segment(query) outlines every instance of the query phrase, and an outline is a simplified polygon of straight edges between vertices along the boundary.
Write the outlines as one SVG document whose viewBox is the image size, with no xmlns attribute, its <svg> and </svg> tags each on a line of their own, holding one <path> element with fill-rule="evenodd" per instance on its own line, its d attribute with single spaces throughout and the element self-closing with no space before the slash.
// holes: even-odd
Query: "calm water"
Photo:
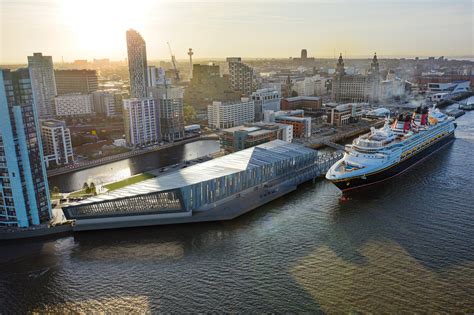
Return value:
<svg viewBox="0 0 474 315">
<path fill-rule="evenodd" d="M 210 140 L 203 140 L 194 142 L 138 156 L 104 165 L 99 166 L 67 174 L 55 176 L 48 179 L 50 187 L 58 186 L 62 192 L 67 192 L 82 189 L 84 182 L 99 184 L 107 183 L 117 181 L 131 176 L 137 174 L 166 166 L 172 165 L 183 161 L 193 159 L 219 151 L 219 142 Z"/>
<path fill-rule="evenodd" d="M 474 312 L 474 111 L 458 119 L 457 140 L 418 167 L 405 174 L 343 202 L 339 200 L 340 192 L 332 185 L 324 181 L 304 185 L 297 191 L 230 222 L 134 229 L 92 233 L 50 241 L 3 245 L 0 249 L 0 313 L 35 311 L 95 311 L 208 312 L 314 312 L 345 313 L 353 311 L 370 312 Z"/>
</svg>

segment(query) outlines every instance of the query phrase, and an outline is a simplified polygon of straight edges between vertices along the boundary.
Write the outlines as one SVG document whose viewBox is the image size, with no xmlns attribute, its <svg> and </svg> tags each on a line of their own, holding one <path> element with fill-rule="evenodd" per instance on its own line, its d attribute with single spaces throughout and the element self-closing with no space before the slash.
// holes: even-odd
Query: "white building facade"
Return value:
<svg viewBox="0 0 474 315">
<path fill-rule="evenodd" d="M 145 98 L 139 99 L 133 98 L 135 99 L 127 99 L 123 101 L 123 112 L 127 144 L 134 147 L 151 145 L 159 143 L 160 139 L 159 110 L 156 100 L 152 98 Z"/>
<path fill-rule="evenodd" d="M 66 126 L 64 121 L 50 119 L 48 120 L 41 121 L 41 132 L 43 144 L 45 162 L 48 167 L 55 165 L 63 165 L 68 164 L 74 161 L 74 160 L 70 130 Z"/>
<path fill-rule="evenodd" d="M 255 121 L 263 121 L 263 112 L 266 110 L 280 111 L 280 107 L 281 95 L 277 90 L 269 88 L 264 89 L 260 89 L 252 93 L 251 98 L 255 104 Z"/>
<path fill-rule="evenodd" d="M 255 105 L 254 101 L 247 98 L 242 98 L 240 102 L 229 102 L 225 103 L 217 101 L 215 101 L 210 105 L 208 105 L 208 123 L 210 127 L 220 129 L 229 128 L 245 124 L 246 123 L 254 122 L 255 114 Z"/>
<path fill-rule="evenodd" d="M 65 95 L 58 96 L 54 98 L 56 114 L 57 117 L 62 117 L 83 116 L 92 114 L 92 94 L 69 94 Z"/>
</svg>

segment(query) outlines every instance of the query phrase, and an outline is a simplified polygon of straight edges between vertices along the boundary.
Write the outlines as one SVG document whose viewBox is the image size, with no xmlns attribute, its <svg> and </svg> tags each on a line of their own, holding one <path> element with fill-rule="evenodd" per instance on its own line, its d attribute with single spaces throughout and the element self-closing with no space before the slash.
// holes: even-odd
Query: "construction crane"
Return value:
<svg viewBox="0 0 474 315">
<path fill-rule="evenodd" d="M 171 59 L 175 74 L 175 79 L 177 84 L 180 80 L 179 73 L 177 69 L 176 63 L 176 59 L 173 53 L 169 42 L 167 42 L 168 48 L 169 48 L 169 52 L 171 56 Z"/>
</svg>

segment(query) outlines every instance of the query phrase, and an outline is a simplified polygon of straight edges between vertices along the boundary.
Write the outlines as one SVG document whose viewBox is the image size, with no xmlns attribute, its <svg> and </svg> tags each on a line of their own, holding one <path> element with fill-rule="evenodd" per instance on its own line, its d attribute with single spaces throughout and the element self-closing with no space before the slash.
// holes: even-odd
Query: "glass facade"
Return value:
<svg viewBox="0 0 474 315">
<path fill-rule="evenodd" d="M 5 70 L 0 71 L 0 225 L 26 227 L 48 222 L 51 218 L 49 192 L 38 125 L 38 121 L 35 110 L 29 73 L 29 69 L 19 69 L 15 71 Z"/>
<path fill-rule="evenodd" d="M 168 174 L 151 179 L 117 190 L 81 201 L 63 209 L 67 218 L 72 219 L 111 216 L 141 215 L 155 213 L 178 212 L 188 212 L 212 208 L 216 203 L 245 191 L 255 189 L 259 186 L 270 187 L 277 185 L 285 185 L 294 186 L 323 174 L 334 162 L 334 158 L 328 158 L 318 155 L 317 151 L 298 145 L 279 140 L 275 140 L 264 144 L 221 157 Z"/>
</svg>

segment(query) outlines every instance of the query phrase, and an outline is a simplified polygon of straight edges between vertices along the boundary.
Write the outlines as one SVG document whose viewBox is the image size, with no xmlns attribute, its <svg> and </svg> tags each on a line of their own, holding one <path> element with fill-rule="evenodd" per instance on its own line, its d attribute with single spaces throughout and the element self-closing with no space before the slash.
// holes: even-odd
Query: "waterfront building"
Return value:
<svg viewBox="0 0 474 315">
<path fill-rule="evenodd" d="M 369 103 L 355 103 L 339 104 L 333 103 L 331 104 L 326 104 L 327 112 L 327 123 L 334 126 L 339 126 L 346 125 L 352 121 L 357 120 L 361 118 L 363 109 L 369 107 Z"/>
<path fill-rule="evenodd" d="M 148 83 L 147 74 L 147 64 L 146 45 L 144 40 L 140 34 L 136 31 L 130 28 L 126 33 L 128 59 L 130 83 L 131 97 L 134 98 L 147 98 L 147 87 Z"/>
<path fill-rule="evenodd" d="M 263 112 L 266 110 L 280 111 L 280 102 L 281 98 L 280 94 L 277 90 L 268 88 L 266 89 L 259 89 L 251 94 L 251 98 L 255 104 L 255 121 L 263 121 Z"/>
<path fill-rule="evenodd" d="M 119 90 L 115 89 L 108 89 L 110 90 L 97 91 L 92 93 L 93 101 L 93 109 L 94 113 L 98 114 L 102 114 L 108 117 L 122 117 L 122 112 L 124 93 Z"/>
<path fill-rule="evenodd" d="M 59 120 L 50 119 L 41 121 L 41 136 L 43 145 L 45 162 L 47 167 L 67 164 L 75 161 L 74 160 L 71 137 L 69 128 L 66 127 L 66 123 Z"/>
<path fill-rule="evenodd" d="M 123 101 L 123 113 L 126 139 L 129 146 L 137 147 L 158 144 L 160 140 L 159 109 L 156 99 L 150 98 L 140 98 L 142 99 L 133 98 L 131 99 L 127 99 Z"/>
<path fill-rule="evenodd" d="M 43 150 L 37 113 L 35 106 L 30 77 L 31 70 L 22 68 L 12 72 L 8 69 L 0 70 L 0 226 L 10 226 L 27 227 L 49 222 L 51 215 L 51 210 L 48 184 L 43 155 Z"/>
<path fill-rule="evenodd" d="M 93 92 L 98 90 L 98 78 L 96 70 L 76 70 L 72 69 L 68 70 L 54 70 L 57 90 L 57 95 L 74 94 L 72 93 L 90 94 Z"/>
<path fill-rule="evenodd" d="M 379 101 L 380 95 L 380 77 L 378 60 L 376 55 L 374 55 L 369 72 L 365 75 L 357 74 L 351 75 L 346 73 L 342 56 L 340 55 L 336 69 L 336 71 L 332 81 L 332 100 L 336 102 L 375 102 Z"/>
<path fill-rule="evenodd" d="M 54 98 L 55 103 L 56 115 L 58 117 L 86 116 L 92 114 L 92 94 L 68 94 L 66 95 L 61 95 Z"/>
<path fill-rule="evenodd" d="M 162 87 L 151 87 L 150 91 L 153 97 L 158 103 L 160 115 L 161 138 L 166 141 L 171 142 L 183 139 L 185 133 L 184 126 L 183 89 L 182 87 L 174 87 L 164 86 Z"/>
<path fill-rule="evenodd" d="M 205 111 L 208 105 L 215 101 L 235 101 L 240 99 L 240 93 L 233 91 L 230 82 L 229 75 L 220 76 L 220 69 L 218 65 L 210 64 L 209 65 L 193 64 L 193 75 L 188 87 L 186 89 L 184 93 L 184 103 L 192 106 L 197 110 L 201 110 Z"/>
<path fill-rule="evenodd" d="M 250 96 L 256 89 L 256 77 L 253 68 L 246 64 L 242 62 L 241 57 L 229 57 L 227 59 L 229 70 L 231 87 L 232 87 L 234 91 L 239 91 L 242 96 Z"/>
<path fill-rule="evenodd" d="M 255 114 L 255 106 L 254 102 L 248 98 L 242 98 L 241 101 L 227 102 L 214 101 L 212 104 L 208 106 L 208 124 L 210 127 L 220 129 L 229 128 L 247 123 L 253 122 Z"/>
<path fill-rule="evenodd" d="M 245 149 L 264 143 L 279 139 L 291 143 L 293 138 L 293 126 L 289 125 L 273 123 L 268 123 L 258 122 L 260 123 L 248 124 L 222 130 L 219 135 L 221 146 L 227 153 L 239 151 Z"/>
<path fill-rule="evenodd" d="M 35 105 L 35 110 L 37 110 L 39 118 L 51 118 L 54 114 L 54 98 L 57 94 L 55 78 L 55 74 L 53 68 L 52 56 L 43 56 L 42 53 L 34 53 L 33 56 L 28 56 L 28 66 L 30 73 L 31 83 Z"/>
<path fill-rule="evenodd" d="M 317 151 L 298 145 L 276 140 L 169 173 L 104 194 L 80 201 L 63 208 L 66 218 L 76 220 L 75 230 L 114 228 L 160 224 L 222 220 L 233 218 L 296 189 L 297 185 L 316 177 L 320 174 Z"/>
<path fill-rule="evenodd" d="M 311 117 L 304 117 L 304 110 L 298 109 L 299 110 L 281 111 L 276 112 L 272 111 L 264 111 L 264 122 L 274 122 L 282 124 L 293 125 L 293 138 L 304 138 L 311 137 L 311 127 L 312 121 Z"/>
<path fill-rule="evenodd" d="M 320 97 L 310 96 L 298 96 L 294 97 L 286 98 L 281 99 L 281 109 L 286 111 L 291 110 L 302 109 L 306 111 L 316 112 L 321 110 L 322 104 L 322 100 Z"/>
</svg>

